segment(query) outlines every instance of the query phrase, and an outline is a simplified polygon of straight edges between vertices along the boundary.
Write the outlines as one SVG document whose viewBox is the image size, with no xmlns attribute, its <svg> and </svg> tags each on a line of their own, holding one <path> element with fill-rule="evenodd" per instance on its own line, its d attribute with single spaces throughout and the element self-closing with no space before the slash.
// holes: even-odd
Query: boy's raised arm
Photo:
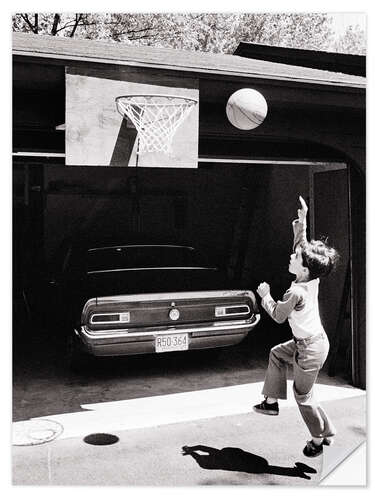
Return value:
<svg viewBox="0 0 375 500">
<path fill-rule="evenodd" d="M 302 196 L 299 196 L 299 200 L 301 204 L 301 208 L 297 210 L 298 215 L 298 219 L 294 220 L 292 224 L 294 236 L 293 248 L 294 252 L 297 246 L 307 242 L 307 236 L 306 232 L 307 224 L 306 220 L 308 208 L 306 203 Z"/>
</svg>

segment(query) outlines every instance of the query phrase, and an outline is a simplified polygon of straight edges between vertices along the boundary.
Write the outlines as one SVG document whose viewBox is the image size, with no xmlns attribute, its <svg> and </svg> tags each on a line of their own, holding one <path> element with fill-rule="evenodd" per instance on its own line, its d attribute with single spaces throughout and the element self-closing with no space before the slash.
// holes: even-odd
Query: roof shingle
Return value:
<svg viewBox="0 0 375 500">
<path fill-rule="evenodd" d="M 366 79 L 363 77 L 261 60 L 245 58 L 234 55 L 206 53 L 166 48 L 159 48 L 147 46 L 135 46 L 117 42 L 76 39 L 55 36 L 13 33 L 13 54 L 69 60 L 80 60 L 104 63 L 175 70 L 189 72 L 219 74 L 296 82 L 306 82 L 315 84 L 361 88 L 365 87 Z"/>
</svg>

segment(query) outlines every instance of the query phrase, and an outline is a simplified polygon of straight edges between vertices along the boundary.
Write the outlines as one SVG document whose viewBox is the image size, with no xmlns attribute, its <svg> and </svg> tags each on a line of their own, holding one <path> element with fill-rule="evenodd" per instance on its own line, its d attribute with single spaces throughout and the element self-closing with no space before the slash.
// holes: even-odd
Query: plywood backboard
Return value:
<svg viewBox="0 0 375 500">
<path fill-rule="evenodd" d="M 67 67 L 66 76 L 66 165 L 126 166 L 136 166 L 137 130 L 118 112 L 115 101 L 116 97 L 131 94 L 164 94 L 189 97 L 199 100 L 198 82 L 192 79 L 167 77 L 131 71 L 86 70 Z M 153 167 L 172 167 L 193 168 L 197 167 L 198 153 L 198 133 L 199 101 L 177 130 L 172 143 L 172 151 L 170 155 L 159 152 L 138 155 L 138 166 Z"/>
</svg>

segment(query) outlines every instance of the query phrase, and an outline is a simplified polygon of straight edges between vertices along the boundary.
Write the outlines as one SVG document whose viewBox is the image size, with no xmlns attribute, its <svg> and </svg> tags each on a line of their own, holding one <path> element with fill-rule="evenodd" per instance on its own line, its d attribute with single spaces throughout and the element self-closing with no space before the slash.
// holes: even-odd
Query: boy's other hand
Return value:
<svg viewBox="0 0 375 500">
<path fill-rule="evenodd" d="M 306 219 L 308 208 L 306 203 L 302 196 L 299 196 L 299 200 L 301 205 L 301 208 L 297 210 L 298 215 L 298 219 L 300 223 L 303 223 Z"/>
<path fill-rule="evenodd" d="M 264 282 L 260 283 L 257 289 L 257 291 L 258 295 L 262 298 L 270 292 L 270 285 L 268 284 L 269 283 Z"/>
</svg>

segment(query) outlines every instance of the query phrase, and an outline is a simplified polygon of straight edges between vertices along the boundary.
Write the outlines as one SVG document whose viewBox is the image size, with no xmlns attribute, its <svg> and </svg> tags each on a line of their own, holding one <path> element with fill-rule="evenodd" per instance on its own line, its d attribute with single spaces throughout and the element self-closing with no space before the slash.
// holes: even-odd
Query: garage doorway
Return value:
<svg viewBox="0 0 375 500">
<path fill-rule="evenodd" d="M 336 272 L 331 275 L 329 279 L 323 281 L 320 292 L 320 311 L 323 322 L 330 333 L 331 349 L 329 363 L 330 371 L 333 375 L 339 368 L 344 370 L 348 378 L 352 378 L 352 314 L 351 269 L 349 183 L 348 169 L 345 164 L 333 164 L 331 165 L 315 165 L 310 168 L 310 204 L 311 208 L 310 223 L 310 232 L 311 238 L 318 239 L 328 237 L 328 244 L 334 244 L 340 252 L 340 261 Z"/>
<path fill-rule="evenodd" d="M 268 281 L 271 285 L 273 295 L 275 299 L 280 298 L 292 279 L 285 264 L 289 258 L 292 240 L 290 222 L 297 214 L 299 193 L 305 198 L 309 205 L 308 220 L 308 238 L 313 239 L 327 238 L 329 244 L 337 248 L 340 254 L 337 270 L 326 279 L 321 279 L 320 294 L 320 308 L 322 320 L 331 343 L 331 352 L 326 364 L 326 370 L 332 375 L 340 374 L 348 381 L 354 381 L 354 364 L 352 360 L 353 345 L 353 310 L 351 288 L 352 278 L 351 260 L 350 197 L 349 170 L 344 162 L 283 161 L 220 159 L 213 160 L 203 159 L 202 166 L 218 172 L 222 169 L 239 169 L 245 167 L 248 172 L 246 185 L 243 185 L 244 197 L 251 209 L 239 209 L 233 234 L 234 240 L 231 246 L 230 262 L 234 270 L 251 289 L 255 289 L 259 281 Z M 267 339 L 258 339 L 266 344 L 266 348 L 290 337 L 288 325 L 275 325 L 264 316 L 263 321 L 267 328 Z"/>
</svg>

